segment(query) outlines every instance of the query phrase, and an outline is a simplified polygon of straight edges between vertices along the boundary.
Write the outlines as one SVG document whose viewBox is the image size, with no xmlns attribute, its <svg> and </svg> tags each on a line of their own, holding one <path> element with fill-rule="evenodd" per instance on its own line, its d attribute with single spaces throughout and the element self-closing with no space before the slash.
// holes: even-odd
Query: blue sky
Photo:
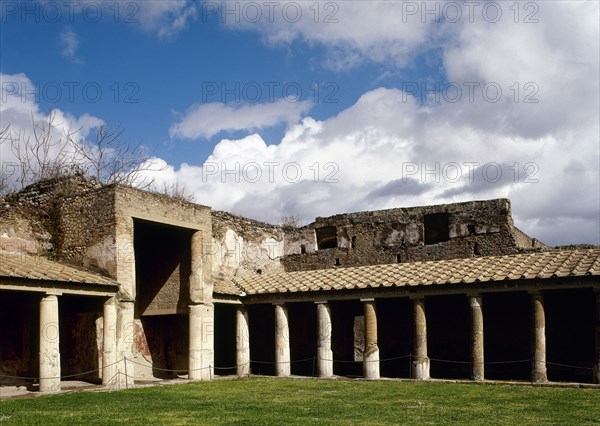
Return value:
<svg viewBox="0 0 600 426">
<path fill-rule="evenodd" d="M 351 211 L 506 197 L 511 198 L 516 225 L 548 244 L 600 243 L 598 5 L 597 1 L 545 2 L 365 2 L 297 2 L 105 1 L 1 1 L 0 75 L 2 87 L 1 122 L 26 131 L 33 117 L 41 120 L 57 108 L 65 125 L 122 124 L 127 139 L 154 148 L 155 162 L 163 167 L 152 176 L 158 184 L 178 181 L 201 203 L 276 224 L 282 215 L 299 215 L 306 223 L 316 216 Z M 4 165 L 13 160 L 6 144 L 0 148 Z"/>
</svg>

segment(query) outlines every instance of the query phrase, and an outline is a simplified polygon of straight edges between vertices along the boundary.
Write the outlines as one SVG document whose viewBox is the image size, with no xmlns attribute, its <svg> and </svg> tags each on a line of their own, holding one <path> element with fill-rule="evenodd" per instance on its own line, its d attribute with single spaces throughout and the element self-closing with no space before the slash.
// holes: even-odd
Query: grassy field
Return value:
<svg viewBox="0 0 600 426">
<path fill-rule="evenodd" d="M 109 392 L 82 392 L 0 401 L 0 424 L 125 424 L 132 425 L 163 424 L 258 425 L 378 425 L 401 424 L 561 424 L 600 424 L 600 389 L 544 388 L 520 386 L 486 386 L 470 384 L 424 383 L 385 381 L 316 380 L 252 378 L 165 386 Z"/>
</svg>

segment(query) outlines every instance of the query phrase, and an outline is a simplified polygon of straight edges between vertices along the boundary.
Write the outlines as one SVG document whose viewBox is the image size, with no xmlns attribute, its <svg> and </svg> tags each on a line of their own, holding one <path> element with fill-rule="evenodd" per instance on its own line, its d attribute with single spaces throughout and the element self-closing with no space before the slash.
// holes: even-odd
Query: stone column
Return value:
<svg viewBox="0 0 600 426">
<path fill-rule="evenodd" d="M 213 379 L 214 359 L 214 308 L 212 294 L 212 282 L 204 279 L 203 268 L 203 235 L 201 231 L 197 231 L 191 236 L 190 247 L 190 270 L 189 285 L 190 289 L 189 324 L 189 350 L 188 367 L 190 380 L 209 380 Z"/>
<path fill-rule="evenodd" d="M 428 380 L 430 377 L 430 362 L 427 353 L 427 341 L 426 320 L 425 301 L 424 297 L 413 298 L 415 328 L 414 333 L 414 345 L 415 359 L 413 362 L 413 377 L 418 380 Z"/>
<path fill-rule="evenodd" d="M 325 301 L 318 301 L 317 304 L 318 341 L 317 348 L 317 368 L 319 377 L 329 377 L 333 376 L 333 355 L 331 343 L 332 331 L 331 314 L 329 304 Z"/>
<path fill-rule="evenodd" d="M 596 383 L 600 383 L 600 289 L 597 289 L 595 293 L 596 303 L 596 321 L 595 328 L 596 340 L 595 344 L 596 348 L 596 353 L 595 374 L 594 378 Z"/>
<path fill-rule="evenodd" d="M 212 304 L 189 305 L 189 324 L 189 380 L 210 380 L 213 378 L 214 356 L 214 305 Z"/>
<path fill-rule="evenodd" d="M 39 357 L 39 388 L 40 392 L 55 392 L 61 390 L 61 371 L 60 360 L 59 337 L 59 316 L 58 299 L 57 295 L 51 294 L 46 294 L 42 299 L 40 303 L 40 335 L 39 344 L 40 348 Z"/>
<path fill-rule="evenodd" d="M 116 385 L 119 389 L 128 387 L 134 384 L 135 370 L 135 364 L 132 362 L 134 357 L 133 354 L 136 335 L 137 334 L 134 313 L 134 301 L 120 301 L 117 305 L 117 326 L 116 335 L 118 355 L 117 356 L 117 381 Z"/>
<path fill-rule="evenodd" d="M 484 380 L 484 328 L 483 323 L 482 300 L 481 295 L 473 295 L 469 297 L 469 302 L 471 309 L 471 350 L 472 372 L 472 379 L 476 381 L 480 381 Z"/>
<path fill-rule="evenodd" d="M 291 374 L 289 333 L 288 318 L 288 314 L 286 306 L 283 303 L 275 304 L 275 346 L 276 376 L 288 376 Z"/>
<path fill-rule="evenodd" d="M 236 319 L 236 338 L 237 354 L 236 358 L 237 372 L 237 376 L 246 376 L 250 374 L 250 349 L 249 332 L 247 308 L 243 305 L 237 306 Z"/>
<path fill-rule="evenodd" d="M 376 379 L 380 377 L 379 350 L 377 340 L 377 321 L 375 301 L 374 299 L 361 299 L 364 305 L 365 340 L 365 349 L 363 355 L 363 373 L 365 378 L 372 379 Z"/>
<path fill-rule="evenodd" d="M 117 341 L 116 337 L 117 323 L 117 316 L 116 303 L 114 298 L 110 298 L 104 305 L 103 322 L 103 340 L 102 363 L 102 384 L 109 387 L 114 387 L 118 380 L 117 351 Z"/>
<path fill-rule="evenodd" d="M 533 322 L 533 361 L 531 378 L 532 382 L 536 383 L 547 382 L 546 353 L 545 320 L 544 304 L 543 297 L 540 292 L 535 292 L 531 294 L 532 300 Z"/>
<path fill-rule="evenodd" d="M 197 231 L 191 236 L 190 249 L 191 253 L 190 258 L 191 263 L 190 268 L 189 287 L 191 304 L 212 303 L 213 296 L 212 293 L 213 289 L 211 280 L 205 280 L 203 271 L 204 267 L 203 236 L 202 231 Z"/>
</svg>

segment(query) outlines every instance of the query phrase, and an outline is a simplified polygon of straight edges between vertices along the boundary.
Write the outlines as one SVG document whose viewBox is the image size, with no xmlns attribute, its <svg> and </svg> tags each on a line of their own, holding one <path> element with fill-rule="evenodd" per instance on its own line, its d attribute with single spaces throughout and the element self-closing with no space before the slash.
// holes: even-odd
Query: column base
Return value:
<svg viewBox="0 0 600 426">
<path fill-rule="evenodd" d="M 248 347 L 244 349 L 239 349 L 237 352 L 237 360 L 236 365 L 237 363 L 236 375 L 242 377 L 250 375 L 250 352 Z"/>
<path fill-rule="evenodd" d="M 379 351 L 378 349 L 368 355 L 364 355 L 363 362 L 363 374 L 366 379 L 380 379 L 380 374 Z"/>
<path fill-rule="evenodd" d="M 545 371 L 533 370 L 531 376 L 531 381 L 534 383 L 544 383 L 548 382 L 547 376 L 547 372 L 544 370 Z"/>
<path fill-rule="evenodd" d="M 319 349 L 318 352 L 317 364 L 318 376 L 321 377 L 333 377 L 333 353 L 331 349 Z"/>
<path fill-rule="evenodd" d="M 430 380 L 430 362 L 429 358 L 424 358 L 420 359 L 414 359 L 412 367 L 413 378 L 417 380 Z"/>
</svg>

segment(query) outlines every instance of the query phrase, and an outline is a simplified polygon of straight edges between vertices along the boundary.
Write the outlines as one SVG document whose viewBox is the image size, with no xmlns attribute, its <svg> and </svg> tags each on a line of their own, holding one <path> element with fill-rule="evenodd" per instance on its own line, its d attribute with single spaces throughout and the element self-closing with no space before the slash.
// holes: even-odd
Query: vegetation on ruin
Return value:
<svg viewBox="0 0 600 426">
<path fill-rule="evenodd" d="M 299 379 L 252 378 L 173 385 L 108 392 L 79 392 L 22 399 L 0 400 L 0 424 L 143 424 L 270 425 L 331 425 L 444 424 L 564 424 L 600 424 L 600 389 L 586 389 L 498 385 L 457 384 L 433 382 L 367 381 Z"/>
</svg>

